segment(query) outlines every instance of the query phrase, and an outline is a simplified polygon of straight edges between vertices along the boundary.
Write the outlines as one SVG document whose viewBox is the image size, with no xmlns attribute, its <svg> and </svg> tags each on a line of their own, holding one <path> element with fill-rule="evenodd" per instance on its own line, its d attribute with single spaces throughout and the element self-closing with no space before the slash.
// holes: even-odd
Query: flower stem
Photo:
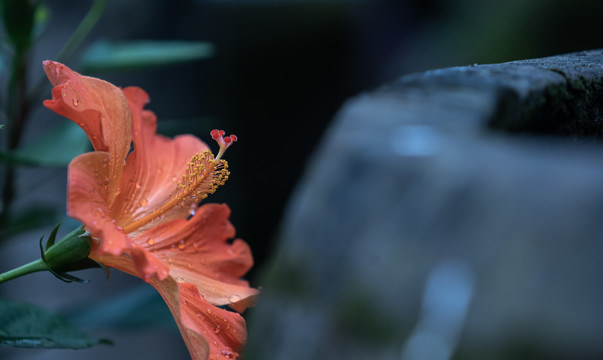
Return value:
<svg viewBox="0 0 603 360">
<path fill-rule="evenodd" d="M 12 72 L 9 84 L 7 109 L 9 129 L 8 146 L 7 151 L 10 155 L 19 145 L 24 126 L 29 112 L 29 103 L 26 94 L 28 55 L 27 49 L 17 51 L 13 58 Z M 0 211 L 0 224 L 6 221 L 14 195 L 14 187 L 15 165 L 9 161 L 6 165 L 6 171 L 4 175 L 4 183 L 2 191 L 2 207 Z"/>
<path fill-rule="evenodd" d="M 41 260 L 43 259 L 39 259 L 4 273 L 0 274 L 0 283 L 2 283 L 16 278 L 22 276 L 36 272 L 48 270 L 48 266 Z"/>
</svg>

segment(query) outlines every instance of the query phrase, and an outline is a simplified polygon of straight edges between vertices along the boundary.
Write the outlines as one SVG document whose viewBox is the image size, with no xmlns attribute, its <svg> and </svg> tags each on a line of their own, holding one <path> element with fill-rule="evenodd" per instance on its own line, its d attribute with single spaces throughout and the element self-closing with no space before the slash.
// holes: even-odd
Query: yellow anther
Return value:
<svg viewBox="0 0 603 360">
<path fill-rule="evenodd" d="M 176 182 L 176 191 L 170 194 L 170 199 L 158 208 L 142 218 L 124 227 L 124 232 L 129 233 L 145 225 L 176 206 L 187 207 L 201 199 L 205 199 L 209 194 L 213 194 L 219 186 L 223 185 L 229 176 L 228 165 L 225 160 L 221 160 L 215 161 L 213 153 L 206 151 L 201 154 L 195 154 L 187 164 L 184 174 L 182 174 L 182 181 Z"/>
</svg>

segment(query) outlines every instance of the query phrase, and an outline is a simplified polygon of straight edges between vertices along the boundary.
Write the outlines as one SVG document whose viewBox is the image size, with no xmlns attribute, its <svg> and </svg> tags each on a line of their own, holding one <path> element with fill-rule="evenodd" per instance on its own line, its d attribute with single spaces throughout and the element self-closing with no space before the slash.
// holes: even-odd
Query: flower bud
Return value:
<svg viewBox="0 0 603 360">
<path fill-rule="evenodd" d="M 91 249 L 90 239 L 82 228 L 78 228 L 66 236 L 59 242 L 47 248 L 47 249 L 43 254 L 43 258 L 47 266 L 53 270 L 58 272 L 62 272 L 80 270 L 87 267 L 81 267 L 82 261 L 87 260 Z"/>
</svg>

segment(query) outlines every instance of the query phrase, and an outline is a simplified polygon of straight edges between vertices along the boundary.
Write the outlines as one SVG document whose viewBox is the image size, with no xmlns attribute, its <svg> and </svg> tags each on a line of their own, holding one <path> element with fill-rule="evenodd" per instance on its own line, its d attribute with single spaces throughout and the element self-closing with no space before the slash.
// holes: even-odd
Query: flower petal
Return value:
<svg viewBox="0 0 603 360">
<path fill-rule="evenodd" d="M 194 285 L 187 283 L 179 283 L 169 278 L 161 282 L 153 281 L 153 285 L 160 293 L 168 305 L 174 316 L 193 360 L 220 359 L 238 359 L 247 337 L 245 321 L 239 314 L 218 308 L 207 302 L 199 293 Z"/>
<path fill-rule="evenodd" d="M 111 155 L 105 152 L 93 152 L 83 154 L 75 158 L 70 164 L 68 170 L 68 189 L 67 210 L 69 216 L 80 221 L 85 224 L 86 228 L 91 234 L 94 239 L 102 239 L 98 246 L 93 246 L 93 252 L 97 252 L 118 255 L 129 247 L 129 239 L 117 225 L 110 215 L 110 199 L 109 178 L 111 170 L 109 166 Z"/>
<path fill-rule="evenodd" d="M 44 69 L 51 83 L 55 86 L 52 91 L 53 100 L 44 100 L 44 105 L 59 114 L 68 118 L 78 124 L 87 134 L 95 150 L 111 153 L 108 166 L 111 170 L 108 176 L 110 180 L 109 188 L 114 194 L 119 183 L 124 160 L 130 148 L 131 138 L 131 125 L 132 119 L 127 100 L 120 89 L 109 83 L 99 79 L 83 76 L 73 71 L 61 63 L 50 61 L 43 61 Z M 113 194 L 108 196 L 112 200 Z"/>
<path fill-rule="evenodd" d="M 169 273 L 169 268 L 149 252 L 142 248 L 142 247 L 134 243 L 131 253 L 137 272 L 135 275 L 140 277 L 146 281 L 150 280 L 152 276 L 156 274 L 160 281 L 168 277 Z"/>
<path fill-rule="evenodd" d="M 227 205 L 213 204 L 207 204 L 200 207 L 192 218 L 188 220 L 181 219 L 162 224 L 146 231 L 133 240 L 144 247 L 155 256 L 170 267 L 170 275 L 177 280 L 194 284 L 207 301 L 216 305 L 228 305 L 240 312 L 247 307 L 253 304 L 258 291 L 249 287 L 247 281 L 240 279 L 251 267 L 253 263 L 251 252 L 247 244 L 238 238 L 231 245 L 227 242 L 235 236 L 235 229 L 228 220 L 230 210 Z"/>
<path fill-rule="evenodd" d="M 113 216 L 123 225 L 131 224 L 158 209 L 176 195 L 177 182 L 185 171 L 188 163 L 195 154 L 209 150 L 207 145 L 194 136 L 188 135 L 178 136 L 173 140 L 156 134 L 156 117 L 152 112 L 143 109 L 149 98 L 144 90 L 134 87 L 129 87 L 122 90 L 128 101 L 133 117 L 133 124 L 132 129 L 134 144 L 134 151 L 128 155 L 120 187 L 121 195 L 117 198 L 113 207 Z M 175 211 L 166 211 L 158 215 L 152 226 L 177 218 L 187 218 L 189 209 L 180 204 Z"/>
</svg>

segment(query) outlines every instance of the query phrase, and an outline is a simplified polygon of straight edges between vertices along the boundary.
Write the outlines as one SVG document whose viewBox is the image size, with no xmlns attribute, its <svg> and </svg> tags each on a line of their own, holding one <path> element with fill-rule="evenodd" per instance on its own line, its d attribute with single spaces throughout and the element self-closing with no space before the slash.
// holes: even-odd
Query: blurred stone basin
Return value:
<svg viewBox="0 0 603 360">
<path fill-rule="evenodd" d="M 276 257 L 264 270 L 262 298 L 249 318 L 248 359 L 603 359 L 603 285 L 600 275 L 603 271 L 603 145 L 603 51 L 595 50 L 541 59 L 444 69 L 406 76 L 393 83 L 347 101 L 323 140 L 290 202 L 280 234 L 280 247 Z"/>
</svg>

